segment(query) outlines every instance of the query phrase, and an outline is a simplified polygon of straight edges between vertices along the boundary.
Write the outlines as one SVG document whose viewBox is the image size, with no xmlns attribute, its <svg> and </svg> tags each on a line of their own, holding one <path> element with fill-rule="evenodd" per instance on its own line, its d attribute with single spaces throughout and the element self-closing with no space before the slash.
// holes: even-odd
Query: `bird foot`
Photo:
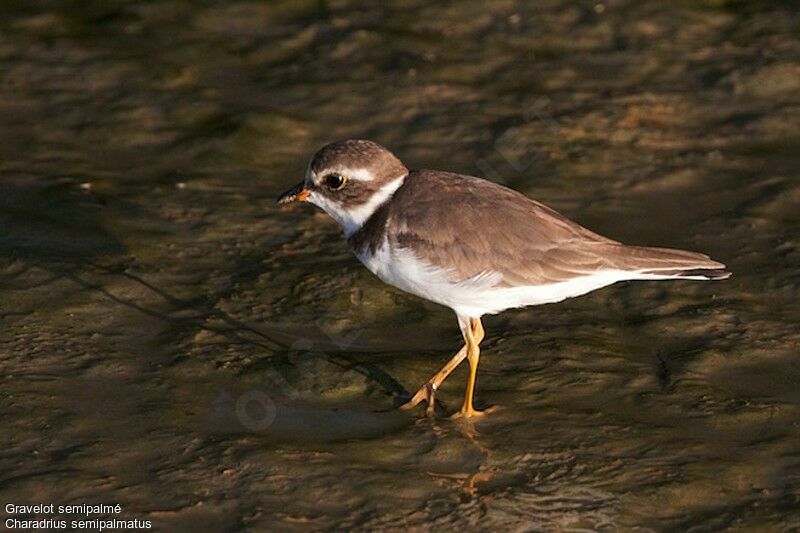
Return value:
<svg viewBox="0 0 800 533">
<path fill-rule="evenodd" d="M 427 405 L 425 412 L 426 416 L 433 416 L 435 408 L 435 396 L 436 388 L 435 384 L 429 382 L 419 389 L 410 400 L 400 406 L 400 410 L 411 410 L 423 401 L 426 401 Z"/>
<path fill-rule="evenodd" d="M 497 406 L 492 406 L 484 410 L 477 410 L 471 407 L 466 408 L 462 407 L 462 409 L 450 416 L 452 419 L 471 418 L 479 418 L 484 416 L 488 414 L 496 412 L 498 410 Z"/>
</svg>

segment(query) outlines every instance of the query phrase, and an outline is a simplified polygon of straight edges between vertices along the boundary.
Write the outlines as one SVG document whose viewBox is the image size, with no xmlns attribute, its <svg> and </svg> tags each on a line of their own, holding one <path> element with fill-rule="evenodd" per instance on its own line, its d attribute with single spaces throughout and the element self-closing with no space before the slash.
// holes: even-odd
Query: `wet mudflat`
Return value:
<svg viewBox="0 0 800 533">
<path fill-rule="evenodd" d="M 0 492 L 2 502 L 113 503 L 164 530 L 480 527 L 504 530 L 713 530 L 726 527 L 783 531 L 800 525 L 800 15 L 792 2 L 554 2 L 397 3 L 383 7 L 341 2 L 157 2 L 5 3 L 0 8 Z M 702 251 L 727 263 L 735 276 L 724 283 L 638 283 L 611 287 L 576 300 L 488 317 L 476 404 L 500 409 L 474 425 L 394 411 L 400 394 L 417 389 L 461 344 L 452 312 L 385 287 L 352 258 L 334 223 L 312 208 L 277 209 L 273 198 L 301 177 L 310 153 L 327 141 L 348 137 L 369 137 L 391 147 L 411 167 L 439 168 L 484 176 L 522 190 L 604 235 L 633 244 L 670 246 Z M 462 368 L 445 383 L 440 396 L 450 410 L 458 408 L 466 375 Z"/>
</svg>

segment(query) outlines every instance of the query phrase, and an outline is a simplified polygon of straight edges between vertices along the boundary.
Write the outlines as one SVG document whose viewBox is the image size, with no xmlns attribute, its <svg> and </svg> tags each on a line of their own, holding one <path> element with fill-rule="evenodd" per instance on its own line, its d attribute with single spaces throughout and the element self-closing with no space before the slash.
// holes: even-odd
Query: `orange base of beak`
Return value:
<svg viewBox="0 0 800 533">
<path fill-rule="evenodd" d="M 310 192 L 305 186 L 303 182 L 301 182 L 279 196 L 276 203 L 285 204 L 297 201 L 304 202 L 308 199 Z"/>
</svg>

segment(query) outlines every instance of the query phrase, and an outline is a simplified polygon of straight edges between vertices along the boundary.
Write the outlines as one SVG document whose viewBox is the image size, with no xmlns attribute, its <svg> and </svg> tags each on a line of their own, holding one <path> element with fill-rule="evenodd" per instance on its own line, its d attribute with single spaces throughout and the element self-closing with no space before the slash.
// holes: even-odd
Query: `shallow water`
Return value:
<svg viewBox="0 0 800 533">
<path fill-rule="evenodd" d="M 2 502 L 121 503 L 126 515 L 150 518 L 157 529 L 483 528 L 505 530 L 714 530 L 722 528 L 786 530 L 800 527 L 800 274 L 800 15 L 792 2 L 703 1 L 578 3 L 555 0 L 529 6 L 512 2 L 396 3 L 390 8 L 340 2 L 158 2 L 4 3 L 0 8 L 0 316 L 1 433 L 0 488 Z M 460 345 L 452 312 L 385 287 L 353 259 L 333 223 L 309 206 L 278 210 L 273 198 L 300 178 L 311 153 L 326 141 L 354 136 L 372 138 L 389 146 L 412 167 L 439 168 L 481 175 L 517 188 L 605 235 L 634 244 L 670 246 L 703 251 L 728 264 L 735 276 L 723 283 L 645 283 L 618 285 L 572 301 L 488 317 L 476 401 L 500 410 L 473 425 L 393 411 L 403 392 L 416 390 Z M 440 392 L 448 411 L 460 404 L 466 372 L 459 368 Z"/>
</svg>

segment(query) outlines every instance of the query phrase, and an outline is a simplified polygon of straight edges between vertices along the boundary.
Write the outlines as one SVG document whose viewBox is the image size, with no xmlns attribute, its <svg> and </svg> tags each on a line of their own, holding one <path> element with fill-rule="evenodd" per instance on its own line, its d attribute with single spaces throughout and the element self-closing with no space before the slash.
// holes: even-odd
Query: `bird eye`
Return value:
<svg viewBox="0 0 800 533">
<path fill-rule="evenodd" d="M 339 190 L 344 186 L 346 182 L 346 178 L 340 174 L 332 173 L 325 176 L 324 181 L 326 185 L 330 188 L 334 190 Z"/>
</svg>

